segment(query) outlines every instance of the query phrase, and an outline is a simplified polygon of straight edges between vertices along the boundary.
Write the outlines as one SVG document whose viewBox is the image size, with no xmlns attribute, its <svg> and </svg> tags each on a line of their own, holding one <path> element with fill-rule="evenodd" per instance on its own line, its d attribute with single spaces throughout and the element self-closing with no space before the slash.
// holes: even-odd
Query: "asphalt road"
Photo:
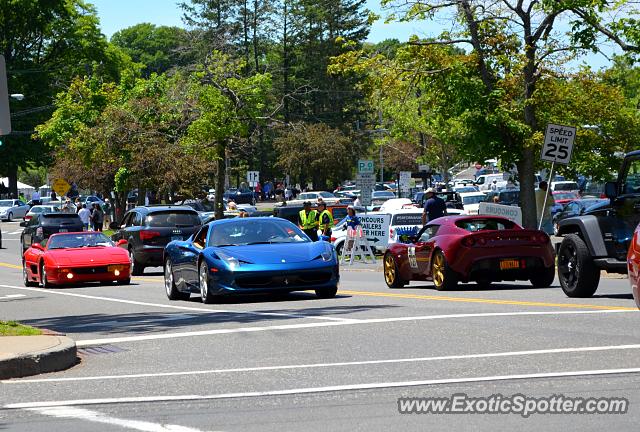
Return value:
<svg viewBox="0 0 640 432">
<path fill-rule="evenodd" d="M 78 341 L 82 362 L 66 372 L 0 382 L 0 430 L 50 432 L 67 430 L 234 431 L 330 430 L 335 431 L 458 430 L 635 430 L 640 419 L 640 312 L 635 309 L 626 278 L 603 278 L 597 295 L 590 299 L 567 299 L 557 284 L 548 289 L 534 289 L 526 284 L 498 284 L 484 291 L 469 283 L 450 293 L 436 292 L 430 284 L 414 283 L 404 289 L 388 290 L 380 273 L 367 268 L 343 269 L 340 293 L 336 299 L 319 300 L 311 293 L 296 293 L 280 299 L 269 296 L 234 298 L 215 305 L 203 305 L 195 295 L 190 301 L 170 302 L 164 294 L 161 269 L 150 269 L 129 286 L 88 286 L 47 290 L 23 287 L 21 279 L 18 223 L 0 223 L 5 248 L 0 250 L 0 317 L 66 333 Z M 626 414 L 533 414 L 525 418 L 518 414 L 399 414 L 398 397 L 447 397 L 463 393 L 475 397 L 522 394 L 535 399 L 560 394 L 569 397 L 623 397 L 630 403 Z"/>
</svg>

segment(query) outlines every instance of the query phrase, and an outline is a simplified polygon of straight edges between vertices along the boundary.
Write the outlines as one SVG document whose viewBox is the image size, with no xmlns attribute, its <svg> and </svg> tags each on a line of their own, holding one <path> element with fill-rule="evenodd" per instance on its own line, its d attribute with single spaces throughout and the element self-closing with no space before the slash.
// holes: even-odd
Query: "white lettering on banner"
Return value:
<svg viewBox="0 0 640 432">
<path fill-rule="evenodd" d="M 522 225 L 522 212 L 520 207 L 496 204 L 484 202 L 479 203 L 479 214 L 482 215 L 500 216 L 508 219 L 518 224 L 518 225 Z"/>
<path fill-rule="evenodd" d="M 389 214 L 378 214 L 376 215 L 358 215 L 364 232 L 370 245 L 376 247 L 387 247 L 389 238 L 389 230 L 391 215 Z"/>
</svg>

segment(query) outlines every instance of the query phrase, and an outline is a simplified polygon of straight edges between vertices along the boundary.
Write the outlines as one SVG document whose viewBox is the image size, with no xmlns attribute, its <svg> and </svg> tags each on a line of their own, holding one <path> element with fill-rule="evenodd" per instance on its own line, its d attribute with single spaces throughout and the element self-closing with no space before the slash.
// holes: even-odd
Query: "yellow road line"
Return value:
<svg viewBox="0 0 640 432">
<path fill-rule="evenodd" d="M 163 278 L 145 277 L 132 277 L 132 280 L 138 281 L 155 282 L 164 282 L 164 280 Z"/>
<path fill-rule="evenodd" d="M 387 293 L 363 291 L 340 290 L 339 293 L 348 295 L 380 297 L 412 299 L 441 301 L 458 302 L 477 303 L 507 305 L 550 307 L 560 308 L 583 309 L 608 310 L 637 310 L 637 308 L 631 307 L 579 304 L 561 303 L 532 302 L 526 301 L 507 300 L 472 298 L 424 295 L 393 293 Z"/>
<path fill-rule="evenodd" d="M 15 269 L 22 269 L 22 266 L 10 264 L 8 263 L 1 263 L 0 261 L 0 267 L 3 267 Z"/>
</svg>

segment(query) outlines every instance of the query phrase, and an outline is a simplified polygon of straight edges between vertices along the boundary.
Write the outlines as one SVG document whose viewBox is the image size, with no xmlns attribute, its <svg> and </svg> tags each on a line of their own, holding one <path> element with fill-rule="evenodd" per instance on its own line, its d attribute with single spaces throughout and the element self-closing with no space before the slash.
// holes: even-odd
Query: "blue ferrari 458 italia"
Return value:
<svg viewBox="0 0 640 432">
<path fill-rule="evenodd" d="M 215 221 L 205 225 L 185 241 L 172 241 L 166 247 L 164 253 L 164 278 L 167 297 L 172 300 L 187 300 L 192 293 L 200 293 L 203 303 L 212 303 L 219 295 L 315 290 L 316 295 L 322 298 L 330 298 L 336 295 L 339 278 L 339 268 L 336 252 L 331 244 L 323 241 L 313 242 L 296 226 L 287 220 L 276 218 L 235 218 Z"/>
</svg>

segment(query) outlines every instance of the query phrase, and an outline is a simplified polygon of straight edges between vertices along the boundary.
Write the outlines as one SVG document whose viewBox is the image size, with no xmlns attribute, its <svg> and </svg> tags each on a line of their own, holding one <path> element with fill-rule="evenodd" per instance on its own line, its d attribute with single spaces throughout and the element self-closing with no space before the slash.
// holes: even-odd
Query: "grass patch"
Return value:
<svg viewBox="0 0 640 432">
<path fill-rule="evenodd" d="M 26 336 L 39 335 L 43 333 L 38 329 L 33 327 L 22 325 L 15 321 L 0 321 L 0 336 Z"/>
</svg>

